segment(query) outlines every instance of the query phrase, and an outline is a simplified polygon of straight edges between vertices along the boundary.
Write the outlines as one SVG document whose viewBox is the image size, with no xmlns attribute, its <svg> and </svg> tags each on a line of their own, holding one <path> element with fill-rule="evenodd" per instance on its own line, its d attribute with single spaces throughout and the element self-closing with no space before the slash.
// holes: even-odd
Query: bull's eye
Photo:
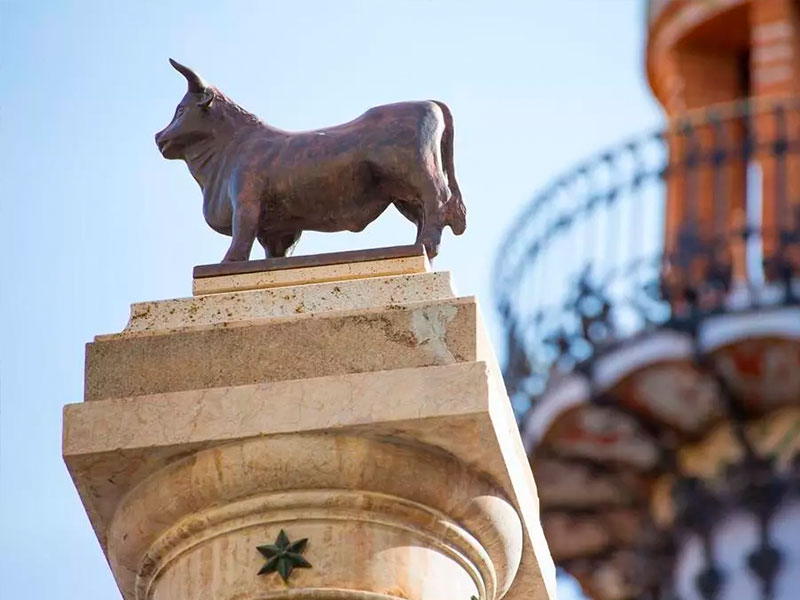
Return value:
<svg viewBox="0 0 800 600">
<path fill-rule="evenodd" d="M 185 111 L 185 107 L 182 106 L 177 109 L 176 116 L 178 116 L 182 115 Z"/>
</svg>

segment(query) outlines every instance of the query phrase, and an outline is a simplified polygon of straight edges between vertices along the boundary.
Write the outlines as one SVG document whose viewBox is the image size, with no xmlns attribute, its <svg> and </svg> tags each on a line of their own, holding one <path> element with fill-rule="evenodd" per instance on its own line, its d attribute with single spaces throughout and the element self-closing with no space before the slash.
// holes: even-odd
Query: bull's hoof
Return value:
<svg viewBox="0 0 800 600">
<path fill-rule="evenodd" d="M 423 242 L 428 258 L 431 260 L 437 256 L 439 248 L 439 243 L 427 243 Z"/>
</svg>

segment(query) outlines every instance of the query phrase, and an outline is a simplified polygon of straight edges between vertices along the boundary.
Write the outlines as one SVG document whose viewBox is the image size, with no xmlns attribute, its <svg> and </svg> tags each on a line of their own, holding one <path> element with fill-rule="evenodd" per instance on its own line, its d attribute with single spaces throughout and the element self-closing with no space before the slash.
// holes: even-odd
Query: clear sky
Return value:
<svg viewBox="0 0 800 600">
<path fill-rule="evenodd" d="M 84 344 L 96 334 L 120 331 L 126 324 L 130 302 L 190 295 L 192 265 L 219 261 L 229 240 L 212 232 L 202 220 L 200 191 L 181 162 L 163 160 L 152 136 L 169 121 L 186 83 L 166 62 L 170 56 L 191 66 L 249 110 L 282 129 L 308 129 L 347 121 L 373 105 L 400 100 L 435 98 L 448 102 L 455 117 L 455 166 L 468 210 L 468 230 L 460 239 L 446 233 L 435 268 L 452 270 L 460 293 L 478 295 L 485 315 L 493 319 L 490 266 L 503 235 L 531 194 L 576 161 L 628 135 L 658 125 L 662 115 L 651 98 L 643 74 L 644 2 L 640 0 L 522 0 L 515 2 L 477 0 L 335 1 L 94 1 L 0 0 L 0 381 L 0 596 L 4 600 L 49 598 L 95 600 L 120 597 L 60 456 L 61 406 L 82 399 Z M 362 234 L 305 234 L 297 251 L 301 254 L 413 242 L 414 228 L 391 209 Z M 562 599 L 576 597 L 566 587 Z"/>
</svg>

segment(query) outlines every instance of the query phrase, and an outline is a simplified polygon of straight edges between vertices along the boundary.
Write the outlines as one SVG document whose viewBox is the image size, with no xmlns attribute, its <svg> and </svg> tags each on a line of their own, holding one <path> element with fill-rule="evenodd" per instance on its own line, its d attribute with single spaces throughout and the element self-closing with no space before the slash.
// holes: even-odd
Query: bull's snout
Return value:
<svg viewBox="0 0 800 600">
<path fill-rule="evenodd" d="M 177 158 L 174 152 L 170 152 L 170 138 L 167 134 L 168 128 L 156 133 L 154 137 L 156 145 L 163 156 L 168 159 Z"/>
</svg>

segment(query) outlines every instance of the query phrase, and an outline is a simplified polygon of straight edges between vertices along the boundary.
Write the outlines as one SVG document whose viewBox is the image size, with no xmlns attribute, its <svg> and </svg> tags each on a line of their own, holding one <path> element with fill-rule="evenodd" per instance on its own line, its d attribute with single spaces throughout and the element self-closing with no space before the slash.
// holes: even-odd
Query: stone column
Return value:
<svg viewBox="0 0 800 600">
<path fill-rule="evenodd" d="M 64 458 L 125 600 L 179 600 L 332 599 L 395 600 L 545 599 L 554 596 L 554 570 L 540 527 L 535 487 L 497 365 L 474 298 L 454 295 L 448 273 L 431 272 L 419 247 L 196 268 L 193 297 L 132 305 L 130 324 L 121 333 L 96 337 L 86 348 L 85 401 L 64 408 Z"/>
</svg>

